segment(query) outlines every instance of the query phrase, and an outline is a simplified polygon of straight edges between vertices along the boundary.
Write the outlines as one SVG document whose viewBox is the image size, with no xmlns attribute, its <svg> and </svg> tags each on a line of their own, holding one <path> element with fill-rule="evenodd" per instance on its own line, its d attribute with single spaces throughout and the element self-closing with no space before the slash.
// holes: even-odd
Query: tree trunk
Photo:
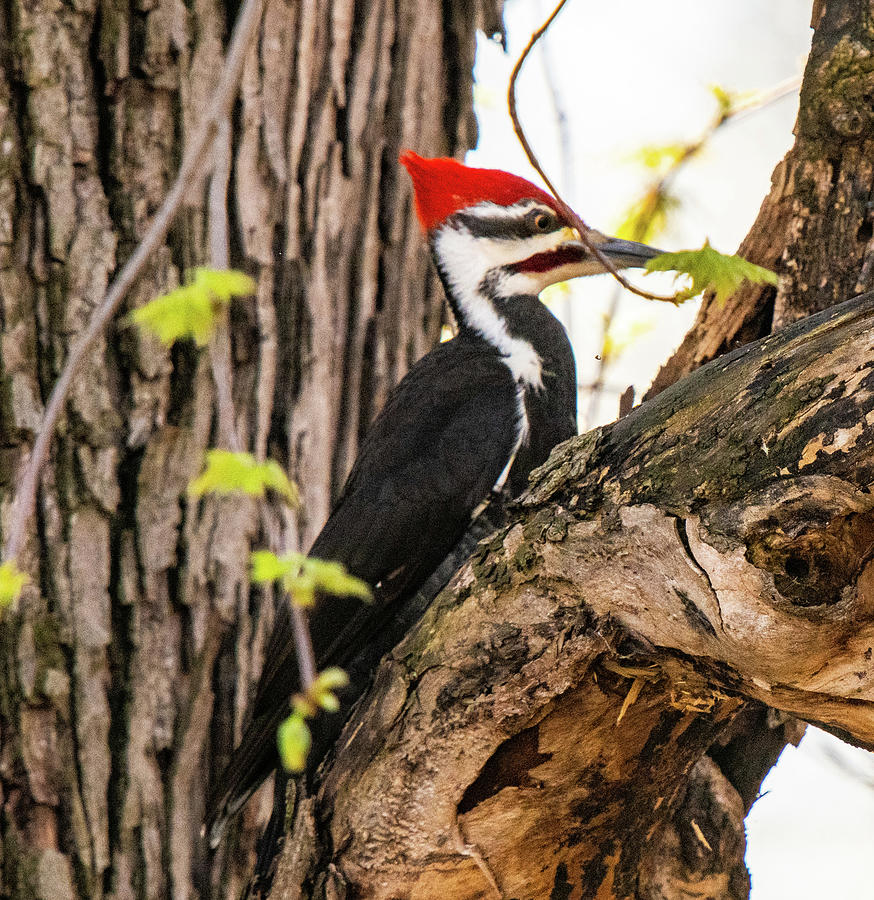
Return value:
<svg viewBox="0 0 874 900">
<path fill-rule="evenodd" d="M 806 368 L 791 357 L 795 344 L 757 347 L 741 404 L 736 361 L 720 380 L 717 367 L 612 428 L 566 446 L 547 474 L 554 486 L 474 559 L 410 638 L 389 656 L 346 732 L 356 738 L 326 769 L 316 797 L 298 798 L 297 816 L 273 897 L 306 895 L 423 898 L 462 897 L 642 898 L 747 897 L 743 818 L 784 744 L 804 732 L 797 715 L 864 746 L 872 746 L 870 673 L 871 509 L 866 499 L 871 479 L 870 298 L 840 370 L 820 364 L 828 348 L 811 333 Z M 740 253 L 782 275 L 779 289 L 748 284 L 723 306 L 707 297 L 693 330 L 653 384 L 650 399 L 707 361 L 874 286 L 872 75 L 872 37 L 867 7 L 844 0 L 819 0 L 814 8 L 815 37 L 804 80 L 795 146 L 774 172 L 773 187 Z"/>
<path fill-rule="evenodd" d="M 3 677 L 0 688 L 0 894 L 11 899 L 236 897 L 248 876 L 264 803 L 250 805 L 237 836 L 212 860 L 198 834 L 210 772 L 221 766 L 238 737 L 273 611 L 247 584 L 248 541 L 257 538 L 254 508 L 238 501 L 191 501 L 185 488 L 217 434 L 208 360 L 188 344 L 167 351 L 119 320 L 93 350 L 74 388 L 43 481 L 26 551 L 19 562 L 33 577 L 17 608 L 0 623 Z M 301 487 L 300 545 L 309 546 L 354 455 L 359 436 L 389 389 L 439 335 L 444 305 L 394 160 L 403 146 L 432 154 L 460 152 L 472 143 L 471 84 L 475 26 L 498 30 L 499 2 L 267 0 L 256 44 L 247 58 L 235 119 L 231 209 L 233 262 L 257 277 L 257 299 L 231 308 L 238 425 L 250 448 L 282 459 Z M 10 493 L 65 355 L 121 262 L 128 257 L 172 181 L 181 153 L 207 105 L 235 9 L 221 4 L 90 0 L 62 7 L 7 0 L 0 5 L 0 475 L 4 528 L 8 526 Z M 189 268 L 207 260 L 204 192 L 197 190 L 129 301 L 134 307 L 178 283 Z"/>
</svg>

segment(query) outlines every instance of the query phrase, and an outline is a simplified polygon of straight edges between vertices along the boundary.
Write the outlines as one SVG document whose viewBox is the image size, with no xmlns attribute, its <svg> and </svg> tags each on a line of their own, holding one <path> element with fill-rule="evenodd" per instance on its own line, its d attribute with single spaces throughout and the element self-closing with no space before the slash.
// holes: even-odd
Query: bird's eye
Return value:
<svg viewBox="0 0 874 900">
<path fill-rule="evenodd" d="M 552 216 L 545 212 L 541 211 L 535 211 L 532 216 L 532 222 L 536 230 L 542 232 L 547 232 L 554 229 L 554 221 Z"/>
</svg>

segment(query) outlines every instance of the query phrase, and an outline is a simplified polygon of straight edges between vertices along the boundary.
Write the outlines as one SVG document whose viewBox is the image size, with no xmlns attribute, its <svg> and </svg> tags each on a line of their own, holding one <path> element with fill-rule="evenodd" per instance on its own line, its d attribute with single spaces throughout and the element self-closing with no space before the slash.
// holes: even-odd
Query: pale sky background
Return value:
<svg viewBox="0 0 874 900">
<path fill-rule="evenodd" d="M 716 112 L 712 84 L 734 92 L 764 91 L 801 74 L 810 44 L 810 0 L 614 0 L 609 4 L 571 0 L 546 37 L 547 64 L 539 46 L 529 59 L 520 81 L 519 111 L 531 143 L 567 199 L 590 225 L 611 233 L 648 177 L 629 157 L 642 146 L 682 142 L 698 137 Z M 810 729 L 798 749 L 788 747 L 762 786 L 762 795 L 747 818 L 748 862 L 753 878 L 752 900 L 870 900 L 874 894 L 874 755 L 846 746 L 825 733 Z M 769 186 L 773 168 L 791 146 L 798 96 L 793 94 L 724 128 L 706 152 L 689 165 L 674 186 L 683 203 L 668 232 L 653 242 L 668 250 L 698 248 L 707 237 L 722 252 L 733 252 L 752 224 Z M 476 71 L 480 143 L 468 157 L 470 164 L 507 169 L 536 180 L 512 132 L 505 99 L 510 70 L 530 34 L 552 10 L 552 0 L 506 0 L 505 15 L 509 54 L 485 38 L 480 40 Z M 645 330 L 607 373 L 605 393 L 590 425 L 610 421 L 616 416 L 619 394 L 632 383 L 639 398 L 695 318 L 695 304 L 677 309 L 624 294 L 613 331 L 619 339 Z M 574 343 L 581 385 L 592 381 L 602 337 L 602 321 L 614 289 L 607 277 L 574 282 L 571 293 L 557 298 L 554 309 L 564 320 Z M 546 71 L 567 117 L 570 157 L 564 161 Z M 642 284 L 653 289 L 670 284 L 647 277 Z M 581 393 L 581 425 L 585 425 L 588 400 Z"/>
</svg>

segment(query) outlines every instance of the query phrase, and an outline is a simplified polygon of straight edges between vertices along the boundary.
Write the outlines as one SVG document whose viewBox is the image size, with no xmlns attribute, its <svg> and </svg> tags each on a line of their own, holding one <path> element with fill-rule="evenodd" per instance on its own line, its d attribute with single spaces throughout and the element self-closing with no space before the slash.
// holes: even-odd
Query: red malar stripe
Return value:
<svg viewBox="0 0 874 900">
<path fill-rule="evenodd" d="M 521 261 L 514 266 L 518 272 L 543 272 L 558 268 L 567 264 L 580 262 L 583 256 L 580 250 L 570 247 L 562 247 L 556 250 L 539 253 Z"/>
</svg>

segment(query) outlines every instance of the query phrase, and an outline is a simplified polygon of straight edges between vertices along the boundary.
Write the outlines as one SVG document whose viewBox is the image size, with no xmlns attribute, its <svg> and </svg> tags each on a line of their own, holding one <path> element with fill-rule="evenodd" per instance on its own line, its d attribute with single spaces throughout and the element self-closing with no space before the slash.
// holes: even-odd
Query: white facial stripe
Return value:
<svg viewBox="0 0 874 900">
<path fill-rule="evenodd" d="M 482 279 L 489 270 L 521 261 L 537 254 L 555 250 L 575 233 L 569 228 L 542 234 L 536 234 L 523 239 L 506 240 L 486 237 L 474 237 L 465 231 L 446 226 L 437 232 L 435 243 L 441 258 L 450 266 L 462 261 L 467 270 L 477 269 Z"/>
<path fill-rule="evenodd" d="M 490 270 L 519 260 L 519 242 L 480 238 L 474 239 L 468 234 L 445 226 L 434 236 L 435 249 L 453 296 L 460 307 L 459 311 L 466 324 L 477 331 L 502 354 L 515 379 L 538 389 L 543 387 L 541 359 L 528 342 L 510 335 L 492 303 L 478 289 Z M 535 236 L 524 243 L 537 242 L 538 249 L 523 253 L 523 257 L 554 247 L 561 239 L 554 234 Z"/>
</svg>

